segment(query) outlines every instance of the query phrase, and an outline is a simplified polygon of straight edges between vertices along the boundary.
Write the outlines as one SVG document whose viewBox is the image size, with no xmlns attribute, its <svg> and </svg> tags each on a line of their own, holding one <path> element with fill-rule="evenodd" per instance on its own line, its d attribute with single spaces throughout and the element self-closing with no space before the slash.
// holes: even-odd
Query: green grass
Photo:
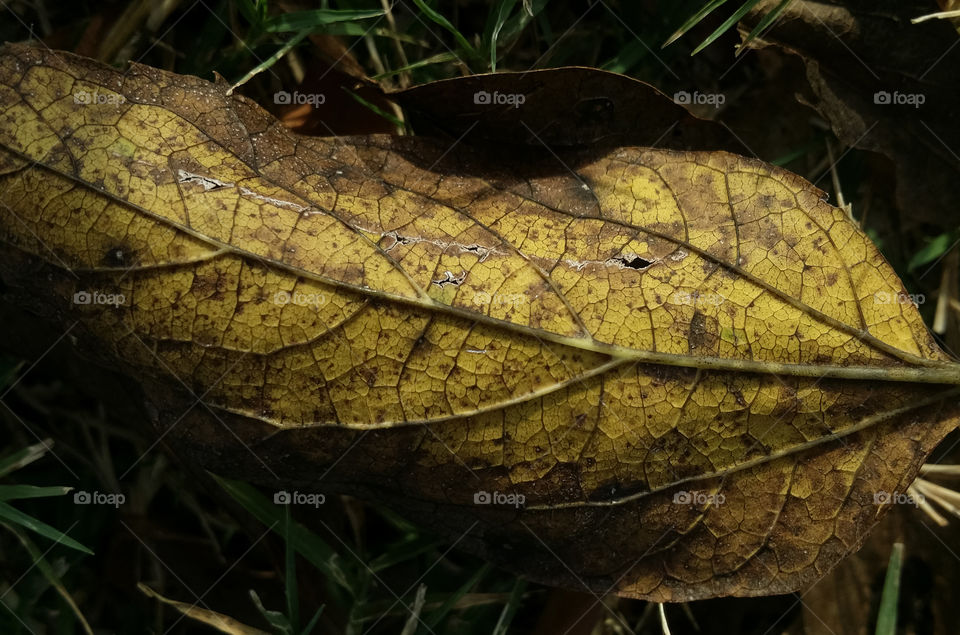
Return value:
<svg viewBox="0 0 960 635">
<path fill-rule="evenodd" d="M 63 496 L 73 488 L 61 486 L 42 487 L 30 485 L 0 483 L 0 528 L 13 535 L 25 551 L 31 563 L 30 569 L 23 573 L 23 577 L 34 571 L 31 582 L 37 585 L 31 595 L 8 594 L 12 587 L 3 589 L 0 602 L 7 612 L 0 612 L 0 625 L 7 623 L 6 633 L 17 633 L 41 602 L 41 598 L 55 593 L 61 602 L 68 606 L 73 616 L 86 633 L 92 633 L 89 625 L 61 579 L 62 567 L 54 567 L 45 555 L 60 545 L 90 555 L 94 555 L 91 550 L 65 533 L 14 507 L 10 502 L 33 499 Z M 37 444 L 31 445 L 0 459 L 0 480 L 8 480 L 14 477 L 17 471 L 41 459 L 50 451 L 53 442 L 47 439 Z M 35 533 L 54 544 L 40 548 L 27 532 Z M 0 384 L 0 389 L 5 389 L 12 381 L 13 375 L 8 373 Z M 11 616 L 20 624 L 8 623 Z"/>
<path fill-rule="evenodd" d="M 694 55 L 699 53 L 733 28 L 741 18 L 760 4 L 761 0 L 747 0 L 702 41 L 690 54 Z M 663 46 L 668 46 L 685 35 L 695 27 L 703 22 L 713 12 L 726 4 L 727 0 L 709 0 L 694 14 L 681 25 L 667 40 Z M 774 8 L 767 12 L 754 28 L 750 31 L 738 51 L 746 50 L 747 44 L 751 42 L 773 25 L 794 0 L 781 0 Z"/>
<path fill-rule="evenodd" d="M 897 631 L 897 620 L 901 571 L 903 563 L 904 545 L 900 543 L 895 543 L 892 548 L 881 598 L 881 602 L 875 631 L 875 635 L 895 635 Z"/>
</svg>

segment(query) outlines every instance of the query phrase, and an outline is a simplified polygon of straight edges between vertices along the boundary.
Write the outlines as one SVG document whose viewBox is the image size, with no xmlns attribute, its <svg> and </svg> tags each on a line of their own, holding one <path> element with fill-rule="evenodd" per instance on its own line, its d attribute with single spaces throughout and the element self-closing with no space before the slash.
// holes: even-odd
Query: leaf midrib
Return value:
<svg viewBox="0 0 960 635">
<path fill-rule="evenodd" d="M 74 175 L 35 161 L 30 167 L 39 167 L 72 181 L 85 188 L 196 238 L 222 251 L 261 261 L 303 278 L 352 290 L 370 296 L 455 316 L 546 340 L 569 347 L 607 355 L 619 359 L 681 367 L 805 377 L 824 377 L 859 380 L 902 381 L 909 382 L 960 385 L 960 365 L 953 362 L 921 358 L 896 349 L 919 367 L 901 366 L 849 366 L 796 364 L 699 356 L 638 350 L 581 338 L 574 338 L 494 318 L 465 309 L 441 303 L 430 298 L 426 301 L 392 294 L 326 277 L 281 261 L 271 260 L 232 244 L 222 242 L 131 203 L 115 194 L 96 188 Z M 634 228 L 676 243 L 680 241 L 656 231 Z M 723 267 L 725 263 L 694 247 L 688 246 Z M 29 157 L 4 145 L 6 151 L 31 161 Z M 865 340 L 876 340 L 869 333 Z M 801 307 L 808 306 L 794 300 Z"/>
<path fill-rule="evenodd" d="M 591 337 L 575 338 L 502 320 L 436 301 L 412 280 L 404 269 L 376 243 L 332 210 L 316 209 L 336 220 L 371 246 L 408 280 L 419 297 L 413 299 L 326 277 L 281 261 L 270 259 L 232 244 L 220 241 L 136 205 L 111 192 L 96 187 L 77 176 L 46 164 L 4 144 L 4 150 L 29 162 L 23 169 L 39 166 L 158 222 L 181 231 L 220 250 L 257 260 L 304 278 L 440 313 L 447 313 L 470 320 L 540 338 L 569 347 L 608 355 L 615 359 L 682 367 L 795 376 L 910 382 L 960 385 L 960 364 L 917 356 L 892 346 L 870 334 L 822 313 L 745 271 L 736 264 L 728 263 L 698 247 L 657 230 L 596 216 L 584 217 L 618 225 L 637 233 L 646 233 L 692 251 L 701 257 L 733 272 L 807 315 L 862 341 L 877 350 L 913 366 L 849 366 L 794 364 L 644 351 L 596 341 Z M 240 159 L 255 176 L 300 199 L 309 209 L 316 206 L 297 192 L 261 174 L 260 170 Z M 207 132 L 173 113 L 178 119 L 194 127 L 224 152 L 230 151 Z M 462 209 L 435 200 L 419 192 L 388 184 L 464 214 Z M 76 160 L 68 144 L 61 142 L 75 167 Z M 561 214 L 570 215 L 539 201 L 530 201 Z M 307 139 L 293 133 L 287 133 L 297 142 Z M 499 235 L 472 219 L 496 239 Z M 485 180 L 480 179 L 488 188 L 497 189 Z M 386 183 L 379 176 L 366 175 Z M 131 98 L 132 105 L 140 103 Z M 518 193 L 519 198 L 531 200 Z M 545 274 L 537 267 L 538 274 Z"/>
</svg>

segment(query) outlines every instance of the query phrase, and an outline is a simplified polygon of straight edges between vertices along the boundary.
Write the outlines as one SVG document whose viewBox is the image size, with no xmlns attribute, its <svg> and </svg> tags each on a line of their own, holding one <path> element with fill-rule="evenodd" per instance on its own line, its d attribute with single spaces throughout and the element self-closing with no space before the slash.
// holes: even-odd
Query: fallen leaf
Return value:
<svg viewBox="0 0 960 635">
<path fill-rule="evenodd" d="M 813 2 L 800 0 L 790 3 L 776 23 L 749 47 L 758 48 L 774 45 L 802 58 L 813 95 L 811 106 L 830 123 L 834 132 L 846 145 L 883 154 L 891 160 L 896 172 L 896 198 L 903 228 L 922 222 L 952 230 L 958 223 L 955 201 L 960 197 L 960 127 L 956 113 L 956 88 L 960 79 L 960 54 L 956 30 L 948 20 L 935 20 L 913 25 L 910 19 L 935 11 L 930 0 L 857 0 L 840 3 Z M 741 24 L 741 32 L 746 35 L 777 2 L 765 0 L 746 15 Z"/>
<path fill-rule="evenodd" d="M 529 163 L 519 151 L 495 157 L 424 138 L 376 136 L 330 139 L 295 136 L 252 102 L 219 85 L 134 64 L 125 72 L 65 54 L 7 44 L 0 53 L 0 241 L 0 271 L 10 299 L 60 321 L 85 351 L 141 380 L 155 424 L 181 456 L 222 474 L 263 484 L 295 501 L 298 492 L 345 493 L 383 502 L 493 561 L 547 584 L 661 601 L 788 592 L 813 582 L 853 550 L 911 482 L 925 457 L 957 423 L 960 368 L 938 349 L 897 277 L 867 237 L 806 180 L 762 162 L 722 152 L 685 152 L 635 147 L 566 150 L 551 162 Z"/>
<path fill-rule="evenodd" d="M 438 81 L 386 94 L 414 116 L 415 129 L 441 132 L 470 145 L 525 146 L 549 150 L 571 146 L 652 146 L 673 149 L 748 151 L 730 130 L 715 122 L 697 118 L 680 105 L 690 94 L 678 92 L 672 99 L 650 85 L 623 75 L 589 68 L 570 67 L 522 72 L 504 72 L 467 76 Z"/>
</svg>

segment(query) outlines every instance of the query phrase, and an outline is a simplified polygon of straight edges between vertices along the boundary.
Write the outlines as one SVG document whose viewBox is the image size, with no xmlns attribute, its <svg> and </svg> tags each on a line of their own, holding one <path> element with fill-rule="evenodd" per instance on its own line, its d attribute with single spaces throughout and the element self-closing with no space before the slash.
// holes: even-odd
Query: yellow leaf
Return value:
<svg viewBox="0 0 960 635">
<path fill-rule="evenodd" d="M 0 53 L 0 241 L 0 275 L 14 298 L 59 317 L 88 349 L 141 381 L 161 430 L 183 455 L 221 473 L 288 490 L 349 493 L 385 503 L 457 539 L 464 546 L 538 581 L 659 601 L 790 592 L 815 580 L 860 544 L 896 492 L 905 492 L 924 459 L 957 422 L 960 369 L 938 349 L 898 279 L 866 236 L 806 180 L 764 163 L 723 152 L 684 152 L 632 147 L 600 152 L 565 150 L 560 161 L 530 163 L 520 151 L 494 157 L 420 137 L 305 138 L 292 134 L 256 105 L 216 84 L 136 65 L 124 73 L 74 56 L 9 45 Z"/>
</svg>

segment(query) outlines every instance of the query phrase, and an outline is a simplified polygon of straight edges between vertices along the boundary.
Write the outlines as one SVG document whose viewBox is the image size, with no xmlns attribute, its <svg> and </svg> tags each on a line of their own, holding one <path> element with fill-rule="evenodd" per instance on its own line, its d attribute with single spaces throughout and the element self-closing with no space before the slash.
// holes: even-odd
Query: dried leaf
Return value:
<svg viewBox="0 0 960 635">
<path fill-rule="evenodd" d="M 573 146 L 652 146 L 673 149 L 748 151 L 724 125 L 692 116 L 681 104 L 690 94 L 677 93 L 674 100 L 648 84 L 619 74 L 587 68 L 570 67 L 535 71 L 483 74 L 438 81 L 387 94 L 415 116 L 414 124 L 421 123 L 416 129 L 438 130 L 469 144 L 499 147 L 521 145 L 540 149 Z"/>
<path fill-rule="evenodd" d="M 386 503 L 492 560 L 544 583 L 659 600 L 782 593 L 813 582 L 853 550 L 889 507 L 883 493 L 905 492 L 928 452 L 957 424 L 960 371 L 936 346 L 895 274 L 863 233 L 805 180 L 770 165 L 723 152 L 684 152 L 633 147 L 565 151 L 552 162 L 527 163 L 521 151 L 495 157 L 421 138 L 376 136 L 330 139 L 295 136 L 247 98 L 226 95 L 226 86 L 135 65 L 124 73 L 74 56 L 7 45 L 0 56 L 0 220 L 0 273 L 12 300 L 77 325 L 71 332 L 86 351 L 141 379 L 158 425 L 183 456 L 218 472 L 286 490 L 348 493 Z"/>
<path fill-rule="evenodd" d="M 960 128 L 956 114 L 956 88 L 960 79 L 960 49 L 957 45 L 957 31 L 946 19 L 912 24 L 911 19 L 934 10 L 929 0 L 849 0 L 840 4 L 797 0 L 789 5 L 771 29 L 749 45 L 755 48 L 774 45 L 800 57 L 806 66 L 807 79 L 814 94 L 811 105 L 830 123 L 835 134 L 847 145 L 883 154 L 891 160 L 896 173 L 896 202 L 901 211 L 903 227 L 922 222 L 953 230 L 958 221 L 955 202 L 960 195 Z M 743 34 L 755 27 L 777 0 L 765 0 L 740 22 Z"/>
<path fill-rule="evenodd" d="M 165 597 L 142 583 L 138 583 L 138 589 L 145 595 L 175 609 L 184 616 L 196 621 L 207 625 L 226 635 L 267 635 L 267 632 L 244 624 L 226 615 L 198 606 L 199 602 L 194 604 L 173 600 Z"/>
</svg>

